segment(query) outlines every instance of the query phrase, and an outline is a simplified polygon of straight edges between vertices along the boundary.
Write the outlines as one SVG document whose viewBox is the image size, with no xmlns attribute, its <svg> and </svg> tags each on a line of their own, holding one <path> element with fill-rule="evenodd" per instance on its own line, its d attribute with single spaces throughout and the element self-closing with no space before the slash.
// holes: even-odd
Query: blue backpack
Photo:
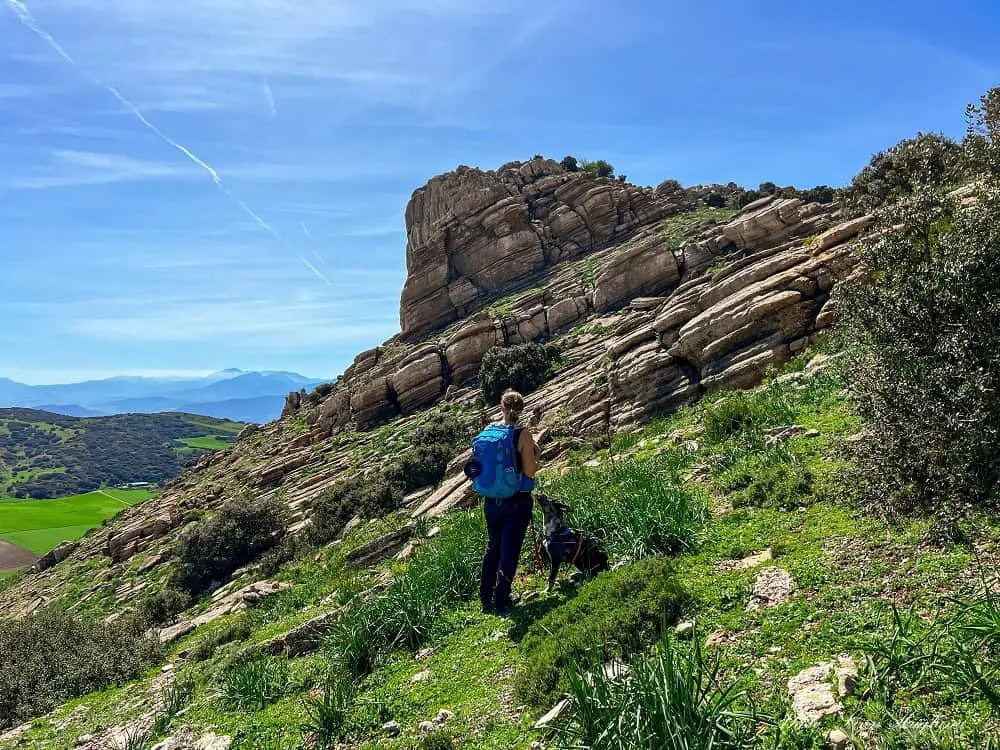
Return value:
<svg viewBox="0 0 1000 750">
<path fill-rule="evenodd" d="M 518 491 L 520 482 L 515 441 L 515 434 L 520 431 L 505 425 L 490 425 L 474 438 L 473 445 L 472 458 L 465 468 L 466 475 L 472 480 L 475 491 L 484 498 L 503 499 L 513 497 Z"/>
</svg>

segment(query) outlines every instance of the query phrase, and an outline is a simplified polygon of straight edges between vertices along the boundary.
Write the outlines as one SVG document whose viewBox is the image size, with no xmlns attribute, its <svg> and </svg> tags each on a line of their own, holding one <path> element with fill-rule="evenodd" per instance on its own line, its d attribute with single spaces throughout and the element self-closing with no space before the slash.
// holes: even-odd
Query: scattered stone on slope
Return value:
<svg viewBox="0 0 1000 750">
<path fill-rule="evenodd" d="M 756 567 L 773 560 L 773 552 L 771 548 L 767 548 L 761 552 L 750 555 L 738 560 L 728 560 L 720 562 L 716 567 L 717 571 L 721 572 L 737 570 L 747 570 Z"/>
<path fill-rule="evenodd" d="M 746 611 L 756 611 L 771 608 L 783 604 L 790 600 L 795 588 L 795 584 L 790 574 L 784 569 L 777 567 L 768 567 L 761 570 L 756 577 L 751 598 L 746 607 Z"/>
<path fill-rule="evenodd" d="M 294 628 L 282 636 L 277 637 L 261 645 L 261 650 L 274 655 L 284 655 L 290 658 L 299 657 L 316 651 L 321 645 L 323 640 L 330 632 L 342 613 L 342 608 L 334 611 L 322 614 Z"/>
<path fill-rule="evenodd" d="M 414 534 L 414 527 L 411 523 L 403 526 L 351 551 L 347 556 L 346 561 L 348 565 L 356 567 L 372 565 L 398 552 Z"/>
<path fill-rule="evenodd" d="M 854 746 L 854 744 L 849 736 L 842 730 L 838 728 L 826 733 L 824 737 L 831 750 L 851 750 Z"/>
<path fill-rule="evenodd" d="M 830 683 L 830 677 L 834 667 L 833 662 L 823 662 L 805 669 L 788 680 L 787 688 L 792 701 L 792 708 L 799 722 L 806 725 L 815 725 L 828 716 L 839 714 L 843 711 L 843 706 L 835 696 Z"/>
<path fill-rule="evenodd" d="M 38 570 L 45 570 L 52 567 L 66 559 L 73 551 L 79 547 L 79 542 L 75 541 L 67 541 L 59 545 L 39 559 L 35 564 Z"/>
<path fill-rule="evenodd" d="M 235 592 L 222 596 L 216 600 L 212 607 L 204 613 L 193 618 L 184 620 L 157 631 L 160 642 L 167 643 L 175 641 L 199 627 L 225 616 L 245 611 L 249 605 L 255 604 L 265 598 L 292 587 L 293 583 L 264 581 L 254 583 L 244 587 Z"/>
<path fill-rule="evenodd" d="M 853 658 L 848 655 L 840 655 L 834 669 L 837 682 L 837 692 L 840 697 L 848 697 L 854 694 L 857 684 L 858 668 Z"/>
<path fill-rule="evenodd" d="M 0 734 L 0 742 L 8 742 L 19 738 L 31 730 L 32 726 L 31 721 L 18 726 Z"/>
<path fill-rule="evenodd" d="M 570 707 L 570 703 L 568 699 L 562 699 L 552 707 L 549 711 L 536 721 L 534 728 L 537 730 L 542 730 L 547 728 L 554 724 L 566 711 Z"/>
</svg>

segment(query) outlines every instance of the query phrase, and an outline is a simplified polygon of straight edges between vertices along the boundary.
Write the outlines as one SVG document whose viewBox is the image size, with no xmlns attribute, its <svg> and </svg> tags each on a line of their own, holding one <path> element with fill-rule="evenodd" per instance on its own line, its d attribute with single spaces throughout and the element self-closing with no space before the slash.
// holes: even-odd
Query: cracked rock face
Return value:
<svg viewBox="0 0 1000 750">
<path fill-rule="evenodd" d="M 527 274 L 627 238 L 639 228 L 665 215 L 652 190 L 579 172 L 569 174 L 553 160 L 535 159 L 524 163 L 511 163 L 494 172 L 464 167 L 435 178 L 414 193 L 406 210 L 408 278 L 401 299 L 401 325 L 404 337 L 411 338 L 432 331 L 481 307 L 486 298 Z"/>
</svg>

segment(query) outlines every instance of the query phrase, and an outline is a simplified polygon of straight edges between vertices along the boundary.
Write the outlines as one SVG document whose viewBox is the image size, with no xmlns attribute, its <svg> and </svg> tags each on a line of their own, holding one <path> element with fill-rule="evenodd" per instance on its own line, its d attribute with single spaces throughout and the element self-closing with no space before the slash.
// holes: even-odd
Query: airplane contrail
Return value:
<svg viewBox="0 0 1000 750">
<path fill-rule="evenodd" d="M 109 93 L 123 105 L 138 119 L 141 124 L 170 146 L 179 151 L 190 161 L 208 173 L 216 186 L 254 220 L 256 224 L 280 241 L 280 237 L 276 231 L 243 201 L 237 198 L 224 184 L 217 170 L 184 146 L 167 135 L 148 119 L 137 106 L 117 90 L 83 68 L 54 37 L 42 28 L 22 0 L 5 0 L 20 22 L 54 50 L 62 58 L 77 69 L 91 82 Z M 302 262 L 319 278 L 329 285 L 332 283 L 305 258 L 301 257 Z M 273 97 L 265 80 L 265 88 L 273 110 Z"/>
<path fill-rule="evenodd" d="M 277 117 L 277 111 L 275 101 L 271 87 L 266 77 L 262 76 L 261 81 L 262 90 L 269 107 L 269 111 L 273 117 Z"/>
<path fill-rule="evenodd" d="M 315 276 L 325 282 L 328 286 L 333 286 L 332 282 L 323 274 L 307 259 L 304 257 L 300 260 L 310 269 Z"/>
</svg>

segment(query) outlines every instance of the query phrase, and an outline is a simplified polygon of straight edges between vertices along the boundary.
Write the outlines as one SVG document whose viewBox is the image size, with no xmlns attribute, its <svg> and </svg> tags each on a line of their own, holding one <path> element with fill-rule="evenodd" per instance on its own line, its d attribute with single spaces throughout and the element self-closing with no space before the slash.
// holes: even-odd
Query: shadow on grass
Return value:
<svg viewBox="0 0 1000 750">
<path fill-rule="evenodd" d="M 528 602 L 514 606 L 509 615 L 511 626 L 509 636 L 514 643 L 518 643 L 526 634 L 531 625 L 553 610 L 565 604 L 578 596 L 579 586 L 569 581 L 563 581 L 557 584 L 558 588 L 556 593 L 540 596 Z"/>
</svg>

